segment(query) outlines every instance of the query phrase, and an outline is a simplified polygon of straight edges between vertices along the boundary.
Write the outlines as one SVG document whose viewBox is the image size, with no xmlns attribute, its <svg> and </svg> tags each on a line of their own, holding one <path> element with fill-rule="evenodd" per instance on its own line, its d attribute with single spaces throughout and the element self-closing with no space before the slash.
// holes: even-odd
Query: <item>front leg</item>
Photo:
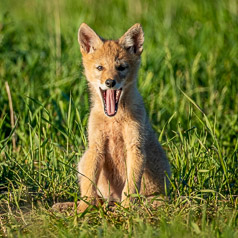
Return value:
<svg viewBox="0 0 238 238">
<path fill-rule="evenodd" d="M 103 151 L 104 151 L 101 145 L 97 143 L 95 143 L 90 146 L 81 159 L 78 165 L 79 179 L 81 194 L 82 197 L 85 197 L 86 201 L 94 205 L 98 204 L 97 203 L 98 198 L 97 193 L 97 184 L 100 173 L 104 160 L 104 156 Z M 83 211 L 88 207 L 87 203 L 81 200 L 78 207 L 78 211 L 82 212 Z"/>
<path fill-rule="evenodd" d="M 80 186 L 81 194 L 82 197 L 84 197 L 86 202 L 82 201 L 77 202 L 77 209 L 79 212 L 83 212 L 88 206 L 87 202 L 88 203 L 90 203 L 94 205 L 97 205 L 98 200 L 97 191 L 97 183 L 104 159 L 103 149 L 99 146 L 101 144 L 96 143 L 91 145 L 87 151 L 86 151 L 78 164 L 78 174 Z M 75 202 L 65 202 L 63 203 L 57 203 L 52 206 L 53 210 L 60 211 L 64 211 L 69 209 L 70 207 L 71 209 L 75 206 Z"/>
<path fill-rule="evenodd" d="M 124 206 L 128 206 L 130 201 L 133 199 L 128 199 L 128 195 L 137 193 L 137 191 L 140 191 L 140 188 L 142 176 L 144 170 L 145 162 L 145 155 L 143 143 L 143 138 L 141 130 L 136 122 L 134 125 L 128 125 L 125 127 L 124 134 L 124 138 L 126 146 L 127 154 L 126 164 L 127 170 L 127 179 L 124 187 L 122 193 L 122 201 Z"/>
</svg>

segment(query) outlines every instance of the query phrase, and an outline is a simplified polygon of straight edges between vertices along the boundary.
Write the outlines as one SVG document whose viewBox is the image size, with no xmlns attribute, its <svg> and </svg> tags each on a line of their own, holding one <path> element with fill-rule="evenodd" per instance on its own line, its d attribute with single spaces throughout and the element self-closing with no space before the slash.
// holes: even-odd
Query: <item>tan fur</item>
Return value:
<svg viewBox="0 0 238 238">
<path fill-rule="evenodd" d="M 88 202 L 96 204 L 98 198 L 102 197 L 111 201 L 122 201 L 126 207 L 129 203 L 128 195 L 136 193 L 138 188 L 139 193 L 148 196 L 156 194 L 164 194 L 165 190 L 165 184 L 169 185 L 166 173 L 170 176 L 170 167 L 167 158 L 152 129 L 145 111 L 142 98 L 138 91 L 136 84 L 137 73 L 140 63 L 140 54 L 142 53 L 144 37 L 141 26 L 138 23 L 133 26 L 117 41 L 112 40 L 108 41 L 103 40 L 89 27 L 83 23 L 79 29 L 79 40 L 86 77 L 89 83 L 92 103 L 89 120 L 88 129 L 88 137 L 89 145 L 78 165 L 81 196 L 86 198 Z M 98 87 L 101 85 L 105 85 L 105 81 L 110 78 L 116 80 L 115 88 L 122 85 L 122 93 L 116 115 L 112 117 L 108 117 L 104 112 L 102 100 Z M 117 66 L 126 62 L 128 67 L 124 75 L 117 70 Z M 80 212 L 84 210 L 89 206 L 84 202 L 80 201 L 78 208 Z M 102 71 L 97 70 L 98 65 L 104 66 Z"/>
</svg>

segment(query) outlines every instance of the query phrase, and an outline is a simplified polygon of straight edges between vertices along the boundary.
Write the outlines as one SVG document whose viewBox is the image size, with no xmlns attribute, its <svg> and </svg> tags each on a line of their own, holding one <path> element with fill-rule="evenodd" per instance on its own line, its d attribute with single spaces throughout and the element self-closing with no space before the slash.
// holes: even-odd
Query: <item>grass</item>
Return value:
<svg viewBox="0 0 238 238">
<path fill-rule="evenodd" d="M 132 0 L 98 1 L 90 0 L 72 1 L 56 0 L 52 1 L 2 0 L 0 10 L 0 213 L 0 235 L 10 237 L 133 237 L 238 237 L 238 177 L 238 86 L 237 82 L 238 68 L 238 28 L 238 5 L 235 0 L 219 1 L 171 1 L 136 1 Z M 138 82 L 138 86 L 142 95 L 153 126 L 169 158 L 172 169 L 170 200 L 157 209 L 153 209 L 149 204 L 133 205 L 128 209 L 118 206 L 113 212 L 103 207 L 80 214 L 54 213 L 50 209 L 53 203 L 60 201 L 76 201 L 80 196 L 77 181 L 76 165 L 87 146 L 87 123 L 89 112 L 89 99 L 86 81 L 82 71 L 81 58 L 77 41 L 77 30 L 81 22 L 86 22 L 102 36 L 110 38 L 119 38 L 134 22 L 140 22 L 143 26 L 145 34 L 145 42 Z M 5 82 L 9 85 L 14 115 L 11 123 L 9 98 Z"/>
</svg>

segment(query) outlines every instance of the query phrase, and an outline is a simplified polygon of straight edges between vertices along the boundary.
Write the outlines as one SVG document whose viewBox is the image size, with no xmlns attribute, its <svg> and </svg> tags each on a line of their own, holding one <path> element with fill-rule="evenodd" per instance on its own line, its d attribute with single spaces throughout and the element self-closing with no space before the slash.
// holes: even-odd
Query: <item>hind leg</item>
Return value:
<svg viewBox="0 0 238 238">
<path fill-rule="evenodd" d="M 64 202 L 60 203 L 55 203 L 52 207 L 53 210 L 56 211 L 63 212 L 65 211 L 74 209 L 75 205 L 75 202 Z M 76 207 L 78 207 L 79 203 L 78 201 Z"/>
</svg>

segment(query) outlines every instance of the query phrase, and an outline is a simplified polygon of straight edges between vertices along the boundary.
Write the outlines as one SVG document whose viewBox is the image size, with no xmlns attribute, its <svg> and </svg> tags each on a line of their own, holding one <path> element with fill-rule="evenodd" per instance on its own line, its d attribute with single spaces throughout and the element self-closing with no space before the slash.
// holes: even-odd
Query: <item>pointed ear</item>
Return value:
<svg viewBox="0 0 238 238">
<path fill-rule="evenodd" d="M 80 26 L 78 33 L 78 41 L 80 45 L 80 49 L 82 54 L 92 53 L 93 52 L 99 47 L 103 44 L 103 42 L 99 36 L 86 24 L 84 23 L 83 22 Z"/>
<path fill-rule="evenodd" d="M 134 25 L 119 39 L 119 44 L 124 48 L 130 52 L 130 53 L 139 55 L 142 53 L 143 49 L 144 35 L 141 25 L 138 23 Z"/>
</svg>

